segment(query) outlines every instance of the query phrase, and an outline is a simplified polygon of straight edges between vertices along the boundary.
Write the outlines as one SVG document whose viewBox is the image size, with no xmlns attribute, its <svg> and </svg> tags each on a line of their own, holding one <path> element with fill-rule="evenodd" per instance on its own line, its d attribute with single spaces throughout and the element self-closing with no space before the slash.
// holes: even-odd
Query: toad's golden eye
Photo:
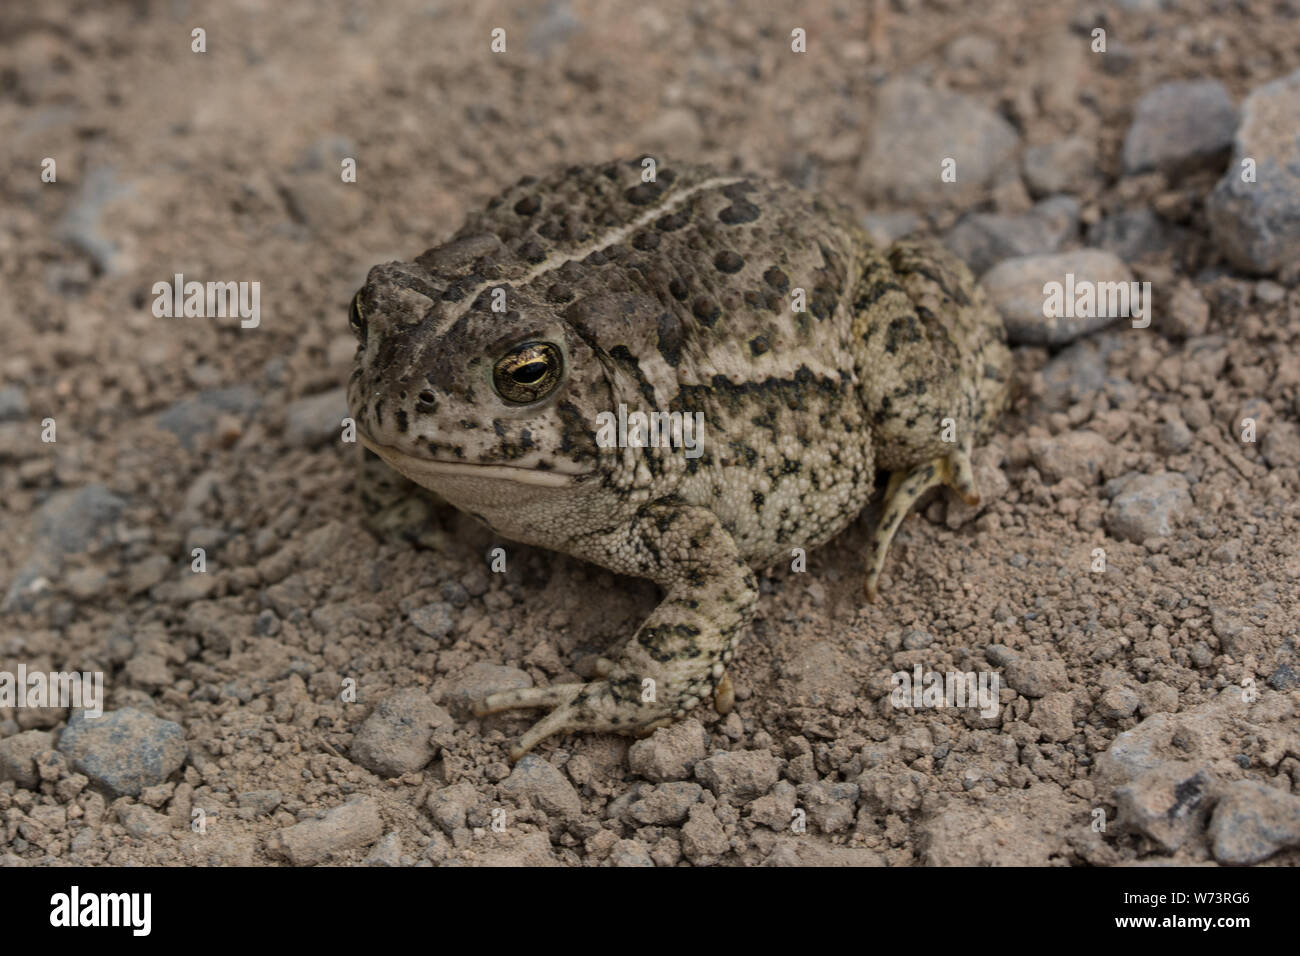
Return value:
<svg viewBox="0 0 1300 956">
<path fill-rule="evenodd" d="M 362 291 L 358 291 L 352 300 L 349 312 L 349 325 L 354 334 L 360 338 L 364 339 L 366 326 L 364 315 L 361 308 L 361 303 Z"/>
<path fill-rule="evenodd" d="M 544 342 L 529 342 L 517 346 L 497 361 L 493 371 L 494 386 L 499 395 L 509 403 L 522 405 L 536 402 L 550 394 L 557 386 L 561 378 L 562 364 L 559 349 L 552 344 Z"/>
</svg>

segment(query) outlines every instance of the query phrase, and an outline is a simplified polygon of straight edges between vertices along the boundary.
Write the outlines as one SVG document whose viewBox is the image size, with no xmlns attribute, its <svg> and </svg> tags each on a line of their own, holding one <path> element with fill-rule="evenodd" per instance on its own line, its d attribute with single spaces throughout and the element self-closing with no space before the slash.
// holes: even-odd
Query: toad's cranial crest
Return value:
<svg viewBox="0 0 1300 956">
<path fill-rule="evenodd" d="M 1006 404 L 1010 362 L 1000 321 L 963 265 L 939 247 L 917 242 L 873 247 L 850 211 L 785 185 L 659 159 L 656 181 L 643 183 L 641 160 L 569 168 L 539 180 L 528 176 L 471 217 L 451 240 L 409 261 L 375 266 L 351 305 L 350 322 L 360 344 L 347 395 L 363 444 L 409 481 L 410 497 L 392 492 L 402 481 L 375 461 L 363 473 L 388 492 L 362 494 L 378 527 L 429 513 L 414 496 L 424 488 L 485 521 L 499 534 L 657 581 L 665 597 L 634 635 L 621 642 L 595 682 L 503 691 L 481 701 L 481 715 L 518 708 L 550 709 L 511 749 L 516 758 L 549 735 L 579 730 L 645 733 L 711 698 L 723 707 L 731 700 L 725 672 L 754 611 L 758 591 L 753 570 L 828 540 L 855 519 L 872 494 L 878 468 L 890 475 L 867 561 L 866 591 L 872 601 L 892 536 L 914 503 L 935 485 L 946 484 L 970 502 L 978 499 L 969 459 Z M 702 415 L 702 443 L 690 456 L 674 443 L 619 448 L 597 439 L 601 419 L 615 413 Z"/>
</svg>

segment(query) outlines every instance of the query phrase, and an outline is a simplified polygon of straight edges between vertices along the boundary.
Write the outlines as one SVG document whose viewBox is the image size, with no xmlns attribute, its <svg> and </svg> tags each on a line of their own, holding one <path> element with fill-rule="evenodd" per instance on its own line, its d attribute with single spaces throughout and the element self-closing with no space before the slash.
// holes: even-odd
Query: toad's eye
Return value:
<svg viewBox="0 0 1300 956">
<path fill-rule="evenodd" d="M 349 326 L 355 335 L 364 342 L 366 329 L 366 324 L 364 315 L 361 306 L 361 300 L 362 292 L 358 291 L 352 300 L 349 312 Z"/>
<path fill-rule="evenodd" d="M 551 343 L 541 342 L 529 342 L 517 346 L 497 361 L 493 371 L 494 386 L 499 395 L 508 403 L 521 405 L 536 402 L 550 394 L 557 386 L 561 378 L 562 364 L 559 349 Z"/>
</svg>

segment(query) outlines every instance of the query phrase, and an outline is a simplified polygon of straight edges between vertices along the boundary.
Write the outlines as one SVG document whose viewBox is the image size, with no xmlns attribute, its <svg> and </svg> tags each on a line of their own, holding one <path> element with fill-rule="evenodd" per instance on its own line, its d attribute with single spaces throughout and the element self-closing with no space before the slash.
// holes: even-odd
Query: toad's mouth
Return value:
<svg viewBox="0 0 1300 956">
<path fill-rule="evenodd" d="M 441 478 L 471 478 L 481 480 L 494 480 L 543 487 L 557 488 L 569 486 L 583 479 L 589 472 L 565 472 L 541 469 L 535 465 L 483 464 L 468 462 L 455 462 L 417 456 L 398 448 L 377 442 L 358 428 L 358 436 L 365 447 L 381 457 L 386 463 L 416 483 L 428 486 Z"/>
</svg>

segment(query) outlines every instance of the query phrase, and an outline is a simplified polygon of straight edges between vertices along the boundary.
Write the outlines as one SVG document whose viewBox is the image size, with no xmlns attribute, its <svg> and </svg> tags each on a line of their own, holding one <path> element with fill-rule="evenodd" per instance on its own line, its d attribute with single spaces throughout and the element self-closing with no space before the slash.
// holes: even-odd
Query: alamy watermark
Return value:
<svg viewBox="0 0 1300 956">
<path fill-rule="evenodd" d="M 1000 703 L 1000 675 L 996 672 L 951 672 L 925 671 L 918 663 L 912 673 L 900 670 L 891 675 L 891 704 L 896 708 L 977 708 L 982 717 L 991 718 L 998 714 Z"/>
<path fill-rule="evenodd" d="M 1057 281 L 1046 282 L 1043 287 L 1044 302 L 1043 315 L 1047 318 L 1133 317 L 1132 328 L 1147 328 L 1151 321 L 1151 283 L 1134 281 L 1097 282 L 1085 279 L 1076 280 L 1074 273 L 1066 273 L 1064 283 Z"/>
<path fill-rule="evenodd" d="M 153 284 L 151 291 L 155 298 L 152 308 L 153 315 L 160 318 L 185 317 L 216 318 L 239 317 L 241 328 L 256 328 L 260 323 L 260 282 L 185 281 L 182 274 L 174 274 L 174 282 L 160 281 Z"/>
<path fill-rule="evenodd" d="M 596 441 L 600 448 L 648 448 L 683 448 L 685 458 L 698 458 L 702 453 L 704 414 L 700 412 L 628 412 L 626 404 L 620 402 L 617 413 L 607 411 L 598 413 L 596 417 L 597 430 Z"/>
<path fill-rule="evenodd" d="M 11 708 L 42 708 L 49 707 L 82 709 L 88 718 L 97 718 L 103 715 L 103 672 L 56 672 L 28 671 L 26 665 L 20 664 L 16 673 L 0 670 L 0 710 Z"/>
</svg>

